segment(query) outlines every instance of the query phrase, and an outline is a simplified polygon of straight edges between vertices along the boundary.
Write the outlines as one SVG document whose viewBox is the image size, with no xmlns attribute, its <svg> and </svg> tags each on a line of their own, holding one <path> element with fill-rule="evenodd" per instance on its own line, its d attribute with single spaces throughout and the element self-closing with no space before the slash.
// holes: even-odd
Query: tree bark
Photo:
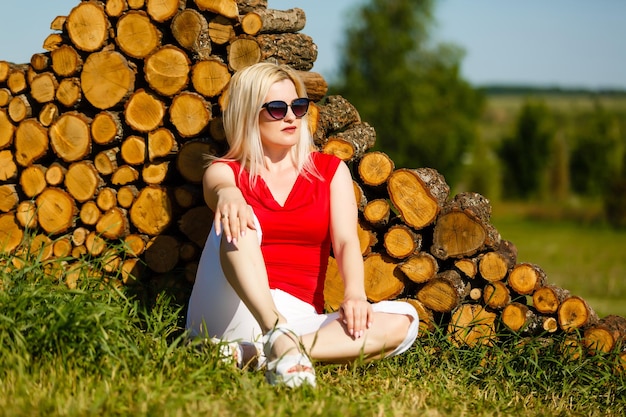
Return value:
<svg viewBox="0 0 626 417">
<path fill-rule="evenodd" d="M 426 284 L 417 291 L 416 298 L 432 311 L 443 313 L 451 312 L 458 307 L 463 299 L 469 295 L 470 288 L 469 285 L 465 284 L 458 273 L 452 270 L 447 270 L 439 273 L 433 278 L 427 281 Z"/>
<path fill-rule="evenodd" d="M 402 168 L 394 171 L 389 178 L 387 182 L 388 191 L 390 198 L 394 205 L 398 210 L 404 222 L 415 229 L 420 230 L 434 223 L 441 208 L 440 205 L 443 202 L 438 199 L 438 194 L 434 192 L 434 188 L 443 187 L 449 189 L 444 180 L 439 174 L 429 175 L 421 175 L 421 171 L 426 173 L 426 169 L 413 170 Z M 428 172 L 435 171 L 430 169 Z"/>
<path fill-rule="evenodd" d="M 555 314 L 557 311 L 561 303 L 570 296 L 570 292 L 554 285 L 549 284 L 538 289 L 533 294 L 533 305 L 538 312 L 545 314 Z"/>
<path fill-rule="evenodd" d="M 557 311 L 558 321 L 560 328 L 566 332 L 570 333 L 577 329 L 584 329 L 590 326 L 595 325 L 598 321 L 598 316 L 585 300 L 577 296 L 571 296 L 562 302 Z"/>
<path fill-rule="evenodd" d="M 223 16 L 228 18 L 233 19 L 237 18 L 239 14 L 237 1 L 233 0 L 193 0 L 199 9 L 205 11 L 209 11 Z"/>
<path fill-rule="evenodd" d="M 209 31 L 209 25 L 205 17 L 200 13 L 193 9 L 183 9 L 172 20 L 171 27 L 171 31 L 178 44 L 187 50 L 191 52 L 193 57 L 202 60 L 208 59 L 211 55 L 212 49 Z"/>
<path fill-rule="evenodd" d="M 273 61 L 285 64 L 297 70 L 308 71 L 312 69 L 314 63 L 317 58 L 317 48 L 310 36 L 300 33 L 284 33 L 280 34 L 262 34 L 254 37 L 260 49 L 260 60 L 265 61 Z"/>
<path fill-rule="evenodd" d="M 304 28 L 306 23 L 306 18 L 304 10 L 297 8 L 287 10 L 259 9 L 245 14 L 241 20 L 242 31 L 249 35 L 256 35 L 262 33 L 293 33 L 298 32 Z"/>
</svg>

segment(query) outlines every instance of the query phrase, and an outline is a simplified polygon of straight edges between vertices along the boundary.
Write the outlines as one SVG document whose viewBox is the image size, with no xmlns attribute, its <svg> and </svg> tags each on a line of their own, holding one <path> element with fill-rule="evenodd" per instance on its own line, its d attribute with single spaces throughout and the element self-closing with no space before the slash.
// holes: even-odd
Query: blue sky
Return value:
<svg viewBox="0 0 626 417">
<path fill-rule="evenodd" d="M 626 0 L 438 0 L 435 12 L 437 26 L 434 34 L 437 40 L 451 42 L 464 48 L 466 53 L 462 67 L 463 76 L 476 85 L 490 83 L 516 83 L 570 87 L 605 88 L 626 88 Z M 4 18 L 0 30 L 0 59 L 20 63 L 29 61 L 31 54 L 42 51 L 42 43 L 50 32 L 50 22 L 58 15 L 67 15 L 80 0 L 30 0 L 26 1 L 4 1 L 0 7 L 0 12 Z M 270 7 L 278 9 L 303 8 L 308 16 L 304 32 L 311 36 L 318 46 L 319 54 L 314 70 L 329 78 L 336 72 L 338 57 L 338 50 L 349 15 L 348 11 L 368 0 L 269 0 Z"/>
</svg>

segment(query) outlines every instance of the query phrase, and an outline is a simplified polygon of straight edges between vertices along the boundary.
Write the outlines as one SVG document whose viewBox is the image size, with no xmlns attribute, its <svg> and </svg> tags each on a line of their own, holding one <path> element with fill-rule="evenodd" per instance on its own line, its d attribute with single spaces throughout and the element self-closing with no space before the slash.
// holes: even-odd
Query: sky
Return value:
<svg viewBox="0 0 626 417">
<path fill-rule="evenodd" d="M 474 85 L 499 84 L 518 84 L 575 88 L 626 88 L 626 0 L 437 0 L 434 12 L 436 25 L 432 33 L 434 41 L 452 43 L 464 49 L 465 55 L 462 61 L 462 76 Z M 21 63 L 29 62 L 33 53 L 42 52 L 43 41 L 51 33 L 50 24 L 57 15 L 67 15 L 80 0 L 30 0 L 26 1 L 3 1 L 0 7 L 3 22 L 0 26 L 0 60 Z M 355 8 L 368 2 L 368 0 L 269 0 L 269 7 L 276 9 L 303 8 L 308 19 L 303 32 L 311 36 L 318 47 L 318 58 L 313 69 L 330 79 L 337 73 L 339 54 L 345 28 Z"/>
</svg>

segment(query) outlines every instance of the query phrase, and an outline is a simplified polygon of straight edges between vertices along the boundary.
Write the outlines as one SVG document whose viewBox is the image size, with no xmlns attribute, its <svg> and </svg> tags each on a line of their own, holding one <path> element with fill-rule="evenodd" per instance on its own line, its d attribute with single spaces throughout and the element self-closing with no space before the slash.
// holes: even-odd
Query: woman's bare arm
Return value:
<svg viewBox="0 0 626 417">
<path fill-rule="evenodd" d="M 344 281 L 344 299 L 340 308 L 340 312 L 349 334 L 355 338 L 360 338 L 371 323 L 373 316 L 371 305 L 367 301 L 364 285 L 364 266 L 357 233 L 358 212 L 350 173 L 348 167 L 342 162 L 338 168 L 331 183 L 331 233 L 334 255 L 337 261 L 340 273 Z"/>
<path fill-rule="evenodd" d="M 237 187 L 233 171 L 227 164 L 219 163 L 212 163 L 205 171 L 203 178 L 203 190 L 205 201 L 209 207 L 214 213 L 214 222 L 217 234 L 219 235 L 223 232 L 228 242 L 236 242 L 238 237 L 243 236 L 248 228 L 253 229 L 255 228 L 251 210 L 243 196 L 241 190 Z"/>
</svg>

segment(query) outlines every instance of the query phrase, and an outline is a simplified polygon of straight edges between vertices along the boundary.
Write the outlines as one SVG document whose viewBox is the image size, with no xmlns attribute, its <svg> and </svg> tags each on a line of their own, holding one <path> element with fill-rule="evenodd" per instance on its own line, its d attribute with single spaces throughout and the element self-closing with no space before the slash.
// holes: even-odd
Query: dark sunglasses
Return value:
<svg viewBox="0 0 626 417">
<path fill-rule="evenodd" d="M 268 113 L 272 118 L 276 120 L 280 120 L 284 118 L 287 114 L 289 106 L 292 110 L 292 111 L 296 117 L 300 118 L 304 116 L 308 111 L 310 99 L 306 98 L 298 98 L 293 100 L 290 105 L 283 101 L 278 100 L 268 102 L 262 105 L 262 108 L 266 109 Z"/>
</svg>

